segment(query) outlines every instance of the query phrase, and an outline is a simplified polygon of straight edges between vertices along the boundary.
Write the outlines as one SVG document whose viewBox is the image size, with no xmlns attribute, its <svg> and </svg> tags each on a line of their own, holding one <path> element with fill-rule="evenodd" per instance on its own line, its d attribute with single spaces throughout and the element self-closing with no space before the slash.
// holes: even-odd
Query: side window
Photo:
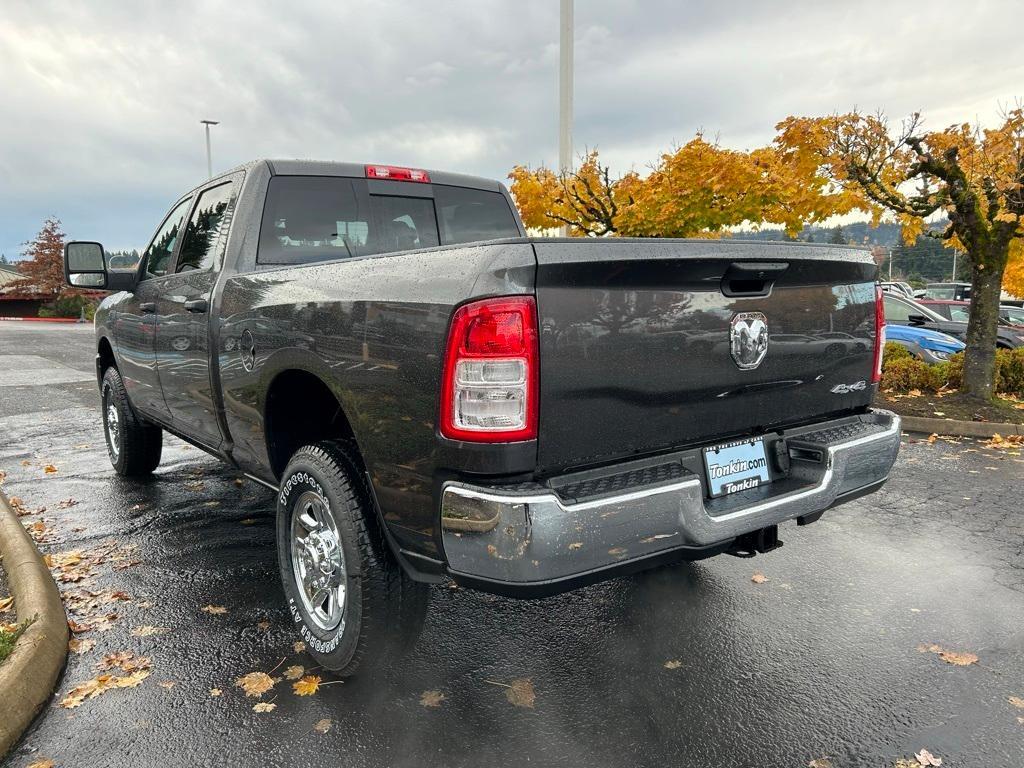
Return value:
<svg viewBox="0 0 1024 768">
<path fill-rule="evenodd" d="M 216 267 L 218 243 L 223 243 L 221 236 L 223 230 L 227 228 L 230 219 L 226 212 L 231 199 L 233 186 L 230 182 L 202 191 L 195 209 L 187 225 L 175 269 L 177 273 L 193 270 L 206 270 Z"/>
<path fill-rule="evenodd" d="M 257 260 L 261 264 L 296 264 L 364 255 L 375 252 L 368 246 L 370 213 L 365 202 L 361 206 L 351 179 L 334 177 L 277 176 L 270 180 L 262 221 Z"/>
<path fill-rule="evenodd" d="M 385 253 L 432 247 L 439 245 L 438 229 L 433 200 L 429 198 L 370 195 L 370 206 L 378 226 L 373 235 L 371 244 L 374 252 Z"/>
<path fill-rule="evenodd" d="M 962 307 L 954 306 L 947 306 L 951 320 L 962 322 L 969 322 L 969 310 Z"/>
<path fill-rule="evenodd" d="M 502 238 L 519 237 L 520 232 L 506 198 L 501 193 L 466 188 L 435 185 L 434 190 L 438 216 L 440 220 L 443 242 L 447 245 Z"/>
<path fill-rule="evenodd" d="M 146 266 L 146 276 L 162 276 L 166 273 L 177 239 L 192 198 L 187 198 L 172 209 L 154 236 L 149 246 L 143 254 Z"/>
<path fill-rule="evenodd" d="M 898 301 L 887 296 L 883 297 L 885 318 L 887 322 L 901 323 L 905 323 L 909 322 L 909 318 L 910 310 L 908 306 Z"/>
</svg>

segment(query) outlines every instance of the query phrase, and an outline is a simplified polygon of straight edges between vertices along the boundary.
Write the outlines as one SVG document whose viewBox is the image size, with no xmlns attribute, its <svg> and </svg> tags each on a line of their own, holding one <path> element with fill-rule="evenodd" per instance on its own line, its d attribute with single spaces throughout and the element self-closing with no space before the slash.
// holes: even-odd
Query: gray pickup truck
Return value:
<svg viewBox="0 0 1024 768">
<path fill-rule="evenodd" d="M 844 247 L 698 240 L 542 239 L 528 237 L 505 187 L 487 179 L 391 166 L 260 160 L 207 181 L 176 200 L 132 272 L 110 270 L 100 243 L 71 242 L 64 255 L 68 283 L 112 291 L 96 313 L 96 364 L 109 457 L 122 476 L 146 475 L 158 467 L 164 430 L 200 447 L 277 492 L 278 560 L 291 617 L 317 662 L 341 675 L 390 658 L 414 638 L 428 606 L 428 584 L 450 578 L 465 586 L 517 597 L 541 596 L 667 562 L 726 553 L 747 556 L 777 548 L 780 522 L 812 523 L 828 508 L 878 489 L 886 481 L 899 449 L 899 418 L 870 406 L 879 378 L 885 327 L 875 265 L 866 251 Z"/>
</svg>

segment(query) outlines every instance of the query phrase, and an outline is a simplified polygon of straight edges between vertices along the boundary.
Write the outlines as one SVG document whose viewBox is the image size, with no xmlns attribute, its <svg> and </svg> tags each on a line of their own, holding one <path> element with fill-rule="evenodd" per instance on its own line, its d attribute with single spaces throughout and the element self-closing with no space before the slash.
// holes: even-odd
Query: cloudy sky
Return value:
<svg viewBox="0 0 1024 768">
<path fill-rule="evenodd" d="M 71 237 L 100 240 L 110 249 L 143 247 L 173 198 L 205 178 L 202 118 L 220 120 L 213 133 L 215 172 L 260 156 L 354 160 L 440 168 L 503 178 L 514 164 L 556 163 L 558 0 L 480 0 L 413 2 L 310 0 L 223 2 L 62 2 L 5 0 L 0 36 L 3 106 L 0 110 L 0 252 L 15 258 L 46 216 L 58 216 Z M 1001 107 L 1024 97 L 1024 58 L 1020 57 L 1024 2 L 804 2 L 625 0 L 576 0 L 576 147 L 596 146 L 615 169 L 644 168 L 663 150 L 703 129 L 729 147 L 746 148 L 771 140 L 774 124 L 788 114 L 823 114 L 856 106 L 898 117 L 920 109 L 934 128 L 965 120 L 995 121 Z"/>
</svg>

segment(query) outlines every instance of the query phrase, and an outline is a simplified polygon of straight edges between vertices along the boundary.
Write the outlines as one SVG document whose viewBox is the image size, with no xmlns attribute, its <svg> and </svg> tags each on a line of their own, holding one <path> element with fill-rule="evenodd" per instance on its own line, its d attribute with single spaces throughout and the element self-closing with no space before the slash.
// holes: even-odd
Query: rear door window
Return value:
<svg viewBox="0 0 1024 768">
<path fill-rule="evenodd" d="M 231 200 L 233 185 L 229 182 L 206 190 L 201 193 L 194 211 L 188 223 L 174 270 L 180 272 L 215 268 L 219 259 L 219 253 L 224 248 L 223 231 L 229 223 L 226 213 Z"/>
</svg>

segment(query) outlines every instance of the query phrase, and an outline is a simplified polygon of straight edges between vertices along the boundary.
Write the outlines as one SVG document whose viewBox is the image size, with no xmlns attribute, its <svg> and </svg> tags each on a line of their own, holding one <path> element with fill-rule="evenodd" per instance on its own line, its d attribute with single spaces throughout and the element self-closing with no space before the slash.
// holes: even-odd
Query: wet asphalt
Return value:
<svg viewBox="0 0 1024 768">
<path fill-rule="evenodd" d="M 71 617 L 96 627 L 76 637 L 96 641 L 84 654 L 71 654 L 54 699 L 2 764 L 19 767 L 48 758 L 60 766 L 802 766 L 828 756 L 833 766 L 889 766 L 924 747 L 952 766 L 1024 766 L 1024 712 L 1008 700 L 1024 695 L 1024 458 L 967 441 L 955 444 L 907 436 L 893 478 L 882 492 L 839 508 L 809 527 L 784 526 L 784 549 L 752 560 L 721 557 L 618 579 L 543 601 L 515 601 L 443 586 L 432 588 L 430 613 L 416 649 L 385 675 L 324 685 L 314 696 L 298 697 L 284 679 L 262 698 L 275 709 L 259 714 L 234 680 L 256 670 L 280 677 L 287 666 L 315 664 L 294 648 L 273 551 L 273 494 L 176 439 L 165 439 L 164 461 L 151 481 L 136 483 L 117 480 L 107 461 L 96 403 L 91 328 L 0 322 L 0 469 L 8 473 L 2 489 L 39 512 L 23 519 L 43 522 L 41 550 L 51 553 L 106 551 L 87 582 L 61 584 L 62 591 L 124 592 L 109 604 Z M 120 651 L 149 656 L 153 673 L 138 687 L 111 691 L 72 710 L 58 706 L 70 689 L 94 676 L 102 655 Z M 532 709 L 511 703 L 506 685 L 529 678 L 536 694 Z M 977 654 L 978 663 L 955 667 L 921 645 Z M 434 708 L 420 702 L 430 690 L 444 696 Z M 226 614 L 204 613 L 206 605 L 224 606 Z M 139 627 L 154 627 L 158 633 L 137 637 Z"/>
</svg>

